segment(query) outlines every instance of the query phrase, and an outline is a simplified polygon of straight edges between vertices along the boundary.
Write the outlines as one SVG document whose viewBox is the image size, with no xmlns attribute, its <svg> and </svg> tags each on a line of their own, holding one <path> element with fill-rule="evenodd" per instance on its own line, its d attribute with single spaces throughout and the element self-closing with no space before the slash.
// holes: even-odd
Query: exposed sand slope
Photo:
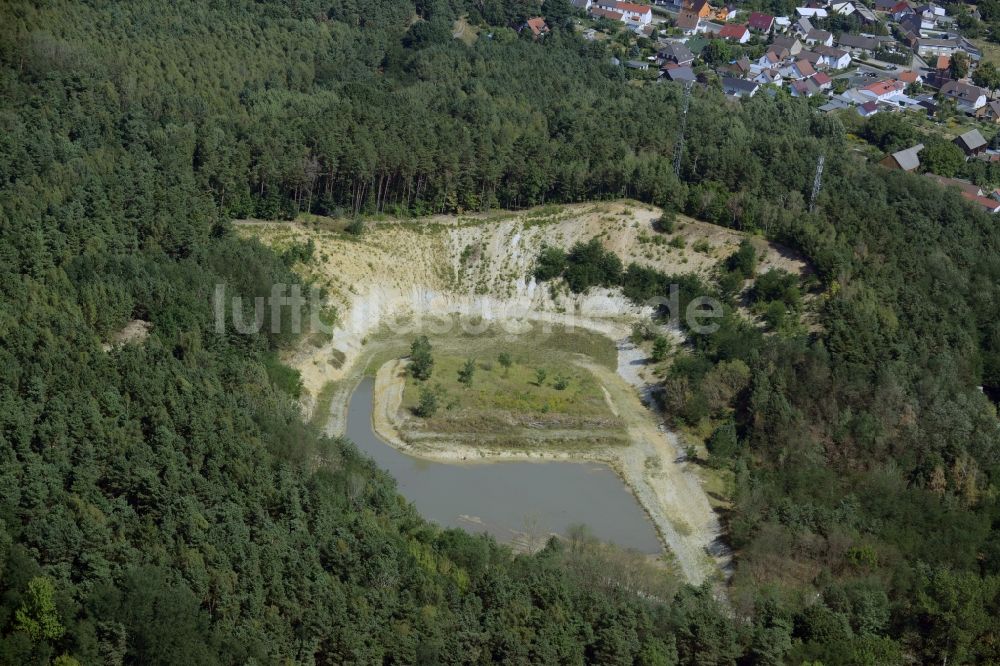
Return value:
<svg viewBox="0 0 1000 666">
<path fill-rule="evenodd" d="M 305 275 L 328 290 L 330 304 L 338 308 L 339 320 L 336 329 L 324 336 L 316 335 L 287 361 L 301 372 L 306 395 L 315 397 L 327 382 L 342 379 L 356 360 L 364 341 L 382 322 L 426 318 L 443 313 L 460 313 L 498 320 L 567 321 L 618 337 L 641 312 L 619 293 L 598 288 L 583 296 L 559 292 L 530 278 L 539 249 L 545 245 L 565 247 L 597 236 L 627 264 L 632 261 L 672 273 L 704 273 L 735 249 L 744 236 L 734 231 L 679 216 L 676 234 L 688 243 L 684 251 L 656 242 L 652 222 L 661 215 L 661 210 L 630 201 L 540 208 L 523 212 L 463 217 L 438 216 L 413 222 L 384 222 L 375 224 L 359 239 L 318 226 L 252 221 L 237 223 L 243 233 L 278 247 L 313 239 L 317 248 L 315 260 L 301 269 Z M 805 266 L 782 248 L 754 239 L 763 257 L 759 270 L 780 267 L 797 273 Z M 695 252 L 692 247 L 698 240 L 708 244 L 708 252 Z"/>
</svg>

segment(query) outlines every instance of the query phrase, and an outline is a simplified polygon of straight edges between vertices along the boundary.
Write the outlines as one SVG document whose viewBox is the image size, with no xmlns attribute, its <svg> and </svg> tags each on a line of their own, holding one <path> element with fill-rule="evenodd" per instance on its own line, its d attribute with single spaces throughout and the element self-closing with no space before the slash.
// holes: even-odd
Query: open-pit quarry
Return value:
<svg viewBox="0 0 1000 666">
<path fill-rule="evenodd" d="M 718 261 L 732 253 L 744 236 L 738 232 L 678 216 L 675 232 L 665 236 L 653 230 L 661 210 L 633 202 L 608 202 L 466 216 L 440 216 L 408 221 L 371 221 L 361 235 L 348 234 L 336 220 L 310 218 L 288 223 L 251 221 L 237 223 L 241 233 L 280 249 L 313 241 L 313 259 L 296 267 L 304 278 L 325 289 L 326 307 L 337 316 L 332 332 L 307 332 L 300 347 L 283 359 L 302 374 L 304 412 L 333 436 L 345 434 L 350 396 L 363 375 L 375 377 L 372 424 L 386 444 L 417 458 L 456 463 L 493 460 L 601 462 L 611 467 L 626 484 L 647 515 L 680 573 L 692 584 L 725 575 L 730 564 L 719 521 L 698 478 L 684 458 L 677 438 L 644 398 L 648 390 L 645 353 L 628 341 L 634 323 L 648 321 L 651 313 L 633 304 L 616 289 L 596 289 L 574 295 L 558 283 L 539 284 L 531 277 L 539 250 L 546 246 L 568 247 L 595 237 L 623 260 L 659 269 L 667 274 L 690 273 L 708 274 Z M 568 361 L 598 384 L 624 442 L 585 446 L 545 446 L 544 436 L 524 447 L 484 438 L 418 434 L 412 416 L 402 405 L 407 351 L 411 340 L 423 330 L 457 350 L 494 349 L 493 337 L 507 344 L 532 345 L 532 336 L 543 330 L 585 330 L 612 340 L 611 360 L 594 358 L 575 349 L 566 350 Z M 761 257 L 759 272 L 778 267 L 798 273 L 804 266 L 787 252 L 760 239 L 752 239 Z"/>
</svg>

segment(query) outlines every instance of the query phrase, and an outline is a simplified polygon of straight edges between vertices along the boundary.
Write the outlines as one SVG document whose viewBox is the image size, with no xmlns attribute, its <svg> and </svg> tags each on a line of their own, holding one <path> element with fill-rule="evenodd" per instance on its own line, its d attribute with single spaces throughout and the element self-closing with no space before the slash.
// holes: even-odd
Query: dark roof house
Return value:
<svg viewBox="0 0 1000 666">
<path fill-rule="evenodd" d="M 672 43 L 661 50 L 660 55 L 665 59 L 676 63 L 680 65 L 690 64 L 694 60 L 694 56 L 690 49 L 685 44 L 679 43 Z"/>
<path fill-rule="evenodd" d="M 667 70 L 666 73 L 669 79 L 676 82 L 696 82 L 696 76 L 690 66 L 680 66 Z"/>
<path fill-rule="evenodd" d="M 762 32 L 770 32 L 774 23 L 774 17 L 770 15 L 758 12 L 752 12 L 748 20 L 748 28 Z"/>
<path fill-rule="evenodd" d="M 918 153 L 924 148 L 924 144 L 918 144 L 914 146 L 888 155 L 880 161 L 880 164 L 889 168 L 910 172 L 915 170 L 920 166 L 920 162 Z"/>
<path fill-rule="evenodd" d="M 976 155 L 986 150 L 987 142 L 978 129 L 973 129 L 961 135 L 954 140 L 954 143 L 960 147 L 964 151 L 967 156 Z"/>
<path fill-rule="evenodd" d="M 879 42 L 874 38 L 847 33 L 843 33 L 836 41 L 842 48 L 873 52 L 877 50 L 879 46 Z"/>
<path fill-rule="evenodd" d="M 759 90 L 759 84 L 753 81 L 731 77 L 722 77 L 722 83 L 725 94 L 740 97 L 751 97 Z"/>
<path fill-rule="evenodd" d="M 983 89 L 976 86 L 952 80 L 949 80 L 942 85 L 939 92 L 944 96 L 957 102 L 960 108 L 970 108 L 974 110 L 984 105 L 986 101 L 986 93 Z"/>
</svg>

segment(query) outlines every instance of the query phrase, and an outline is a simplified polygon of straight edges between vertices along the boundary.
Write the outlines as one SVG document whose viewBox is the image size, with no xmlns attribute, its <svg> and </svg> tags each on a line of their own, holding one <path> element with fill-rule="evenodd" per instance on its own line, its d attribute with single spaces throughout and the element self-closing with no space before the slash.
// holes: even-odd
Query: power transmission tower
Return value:
<svg viewBox="0 0 1000 666">
<path fill-rule="evenodd" d="M 689 81 L 684 83 L 684 93 L 682 102 L 682 106 L 679 135 L 675 148 L 674 162 L 673 166 L 675 175 L 679 178 L 679 174 L 684 146 L 686 125 L 686 119 L 689 106 L 692 86 L 692 82 Z"/>
<path fill-rule="evenodd" d="M 822 183 L 822 177 L 825 159 L 825 154 L 820 154 L 818 158 L 817 163 L 809 208 L 809 212 L 814 212 L 815 207 Z"/>
</svg>

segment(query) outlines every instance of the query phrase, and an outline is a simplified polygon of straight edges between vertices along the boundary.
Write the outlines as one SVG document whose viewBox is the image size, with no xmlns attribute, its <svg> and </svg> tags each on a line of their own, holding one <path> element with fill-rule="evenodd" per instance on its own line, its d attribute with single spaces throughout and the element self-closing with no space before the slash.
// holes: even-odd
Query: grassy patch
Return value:
<svg viewBox="0 0 1000 666">
<path fill-rule="evenodd" d="M 556 360 L 550 355 L 529 350 L 509 348 L 514 363 L 508 368 L 502 367 L 495 357 L 477 358 L 471 384 L 467 386 L 459 381 L 459 372 L 467 361 L 464 357 L 436 354 L 433 377 L 427 382 L 439 392 L 445 412 L 468 414 L 475 412 L 492 411 L 508 412 L 517 420 L 529 419 L 562 421 L 557 417 L 566 416 L 593 418 L 605 418 L 611 416 L 600 386 L 589 372 L 572 364 L 566 360 Z M 407 379 L 403 407 L 411 407 L 416 404 L 420 387 L 425 384 L 411 377 Z M 539 369 L 545 370 L 545 377 L 539 385 L 537 373 Z M 566 387 L 561 390 L 557 388 L 560 379 L 567 380 Z"/>
<path fill-rule="evenodd" d="M 616 356 L 613 343 L 602 336 L 587 331 L 554 327 L 521 336 L 492 331 L 479 335 L 430 336 L 434 359 L 433 375 L 425 383 L 407 377 L 402 404 L 404 412 L 411 415 L 406 422 L 404 437 L 412 442 L 443 438 L 480 447 L 569 449 L 628 444 L 623 422 L 611 412 L 600 384 L 593 374 L 574 363 L 583 354 L 613 368 Z M 423 387 L 431 387 L 437 394 L 438 410 L 431 418 L 412 417 Z M 408 352 L 400 345 L 392 344 L 367 367 L 376 369 L 392 347 L 398 357 Z M 475 360 L 471 383 L 462 383 L 460 372 L 470 358 Z M 503 355 L 510 361 L 508 368 L 500 362 Z"/>
<path fill-rule="evenodd" d="M 983 55 L 982 62 L 990 62 L 996 65 L 1000 66 L 1000 44 L 997 44 L 984 39 L 972 39 L 971 41 L 976 48 L 980 49 Z"/>
</svg>

